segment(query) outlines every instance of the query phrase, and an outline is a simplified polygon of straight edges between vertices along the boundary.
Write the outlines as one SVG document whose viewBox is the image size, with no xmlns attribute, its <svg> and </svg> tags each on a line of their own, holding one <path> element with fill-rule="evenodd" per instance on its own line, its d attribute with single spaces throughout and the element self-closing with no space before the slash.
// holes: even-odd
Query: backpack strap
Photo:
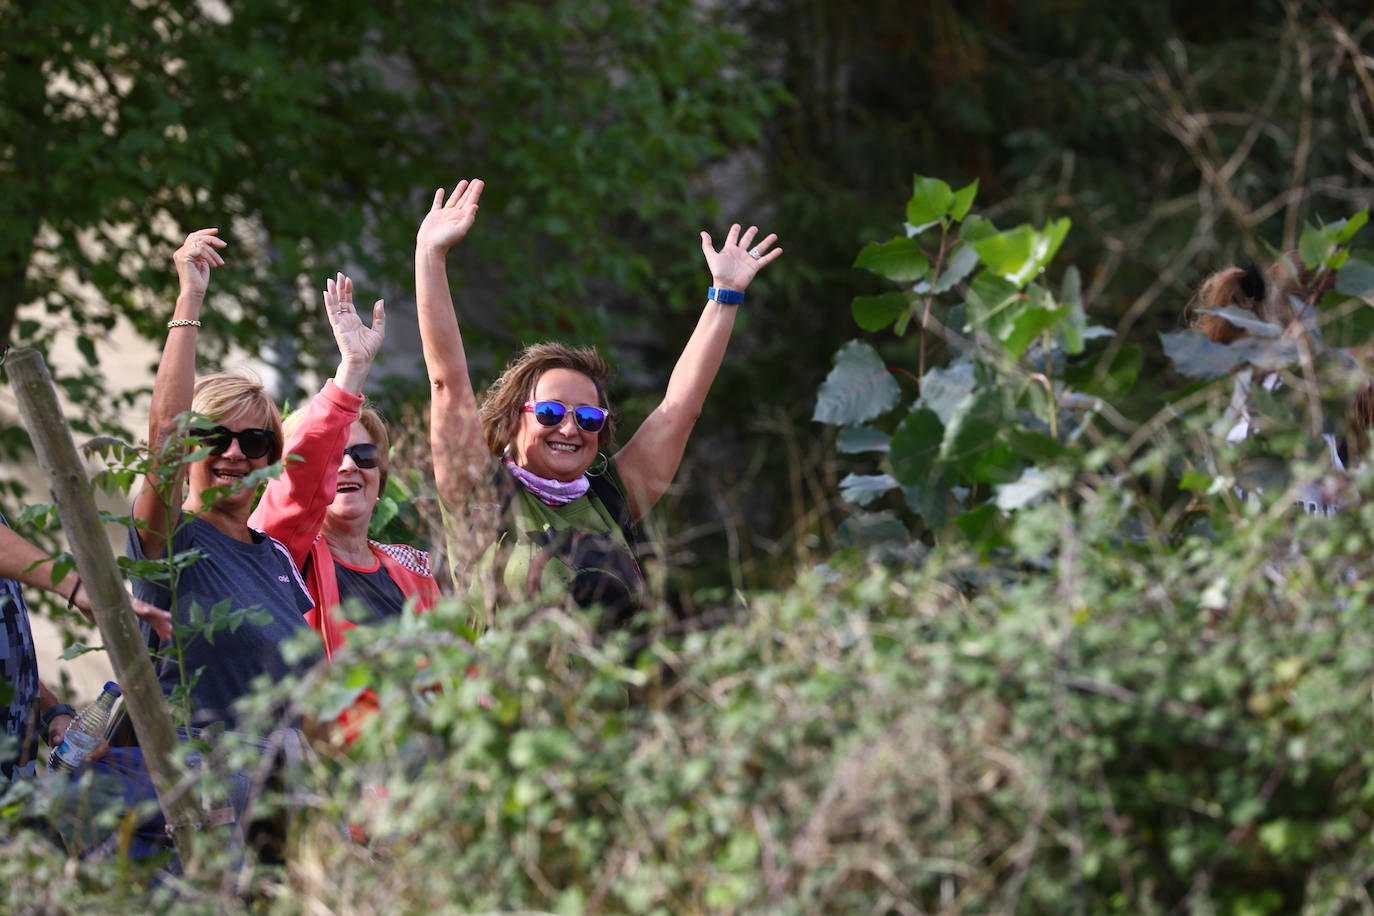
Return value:
<svg viewBox="0 0 1374 916">
<path fill-rule="evenodd" d="M 639 545 L 644 541 L 642 529 L 632 519 L 627 500 L 618 488 L 603 475 L 588 475 L 590 489 L 606 508 L 623 533 L 632 552 L 638 554 Z"/>
</svg>

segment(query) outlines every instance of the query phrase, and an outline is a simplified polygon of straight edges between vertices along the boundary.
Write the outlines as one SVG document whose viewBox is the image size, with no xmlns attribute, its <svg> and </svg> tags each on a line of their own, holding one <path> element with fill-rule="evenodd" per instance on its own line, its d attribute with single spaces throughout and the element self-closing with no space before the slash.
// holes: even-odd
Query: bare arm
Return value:
<svg viewBox="0 0 1374 916">
<path fill-rule="evenodd" d="M 178 415 L 190 409 L 195 381 L 198 325 L 183 324 L 170 327 L 153 387 L 148 440 L 151 453 L 156 456 L 168 438 L 176 432 Z M 172 316 L 173 322 L 198 322 L 212 267 L 222 266 L 224 262 L 218 251 L 227 244 L 216 236 L 218 229 L 210 228 L 192 232 L 173 257 L 178 273 L 180 289 Z M 134 503 L 134 516 L 141 524 L 138 533 L 145 557 L 156 558 L 164 554 L 171 527 L 170 514 L 181 506 L 185 472 L 179 468 L 171 479 L 160 479 L 165 468 L 159 465 L 148 476 Z"/>
<path fill-rule="evenodd" d="M 474 223 L 484 183 L 478 179 L 459 182 L 446 202 L 443 188 L 437 189 L 431 209 L 417 231 L 415 260 L 417 309 L 424 358 L 431 385 L 430 436 L 436 486 L 441 497 L 450 508 L 460 508 L 485 473 L 490 460 L 478 418 L 478 408 L 446 273 L 446 253 L 463 238 Z"/>
<path fill-rule="evenodd" d="M 731 335 L 738 306 L 709 301 L 672 373 L 663 400 L 616 456 L 616 464 L 627 491 L 632 517 L 640 519 L 662 498 L 680 466 L 687 441 L 703 407 L 706 396 L 722 362 Z M 759 270 L 782 254 L 782 249 L 772 247 L 778 238 L 771 233 L 751 249 L 758 228 L 751 226 L 741 234 L 738 223 L 732 226 L 720 251 L 715 251 L 709 233 L 701 232 L 702 248 L 712 275 L 712 286 L 743 292 Z"/>
<path fill-rule="evenodd" d="M 353 281 L 341 273 L 327 281 L 323 299 L 340 357 L 335 376 L 305 406 L 284 447 L 284 471 L 278 478 L 269 481 L 248 523 L 282 542 L 300 567 L 323 528 L 327 512 L 335 496 L 339 468 L 352 424 L 359 418 L 363 387 L 385 335 L 385 311 L 382 299 L 373 305 L 371 327 L 363 323 L 353 304 Z"/>
<path fill-rule="evenodd" d="M 86 589 L 75 571 L 70 571 L 56 583 L 52 580 L 53 564 L 47 553 L 4 525 L 0 525 L 0 577 L 12 579 L 29 586 L 44 589 L 69 602 L 89 620 L 94 620 L 92 607 Z M 135 613 L 163 637 L 171 638 L 171 622 L 169 613 L 131 596 L 130 600 Z"/>
<path fill-rule="evenodd" d="M 70 572 L 56 584 L 52 580 L 52 563 L 47 553 L 7 527 L 0 525 L 0 577 L 12 579 L 29 586 L 45 589 L 59 595 L 65 600 L 76 586 L 78 578 L 75 572 Z"/>
</svg>

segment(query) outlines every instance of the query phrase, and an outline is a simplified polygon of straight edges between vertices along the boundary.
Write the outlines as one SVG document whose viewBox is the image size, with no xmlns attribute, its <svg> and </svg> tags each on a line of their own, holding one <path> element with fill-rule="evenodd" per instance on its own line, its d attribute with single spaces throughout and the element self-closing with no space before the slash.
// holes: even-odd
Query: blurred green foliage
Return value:
<svg viewBox="0 0 1374 916">
<path fill-rule="evenodd" d="M 744 216 L 778 232 L 788 253 L 748 306 L 676 488 L 656 514 L 677 589 L 651 639 L 599 639 L 561 608 L 518 607 L 477 640 L 461 600 L 391 627 L 361 631 L 333 667 L 275 689 L 328 718 L 371 685 L 384 710 L 347 754 L 300 773 L 314 793 L 289 872 L 213 847 L 200 870 L 150 891 L 146 876 L 97 863 L 55 877 L 68 864 L 34 832 L 9 831 L 1 876 L 16 908 L 422 912 L 1326 912 L 1364 911 L 1374 882 L 1367 470 L 1343 481 L 1351 509 L 1327 520 L 1294 509 L 1292 496 L 1330 466 L 1320 433 L 1340 431 L 1353 384 L 1333 348 L 1367 342 L 1371 258 L 1352 248 L 1368 201 L 1373 96 L 1366 6 L 1348 3 L 741 4 L 743 29 L 720 46 L 685 6 L 378 7 L 369 61 L 395 53 L 413 64 L 431 121 L 398 104 L 387 121 L 419 117 L 421 148 L 452 153 L 435 170 L 482 175 L 492 183 L 460 274 L 469 300 L 505 303 L 500 322 L 474 321 L 477 364 L 495 368 L 518 339 L 541 333 L 614 342 L 622 376 L 617 397 L 631 421 L 654 401 L 694 317 L 699 268 L 692 231 Z M 1227 263 L 1291 252 L 1337 275 L 1311 339 L 1220 351 L 1178 330 L 1198 278 Z M 424 187 L 453 177 L 365 173 L 377 263 L 406 257 Z M 1237 356 L 1270 361 L 1288 384 L 1256 402 L 1265 435 L 1224 444 L 1217 433 Z M 388 538 L 423 528 L 423 479 L 394 477 Z M 45 786 L 24 787 L 3 818 L 41 817 Z"/>
<path fill-rule="evenodd" d="M 1141 424 L 1062 402 L 1070 356 L 1102 360 L 1111 337 L 1083 323 L 1073 295 L 1049 293 L 1050 261 L 1068 226 L 998 230 L 975 215 L 974 194 L 919 177 L 907 213 L 930 218 L 909 230 L 930 252 L 866 261 L 899 278 L 907 311 L 886 318 L 909 350 L 927 333 L 962 337 L 958 359 L 923 376 L 923 400 L 891 434 L 851 427 L 839 437 L 856 455 L 882 455 L 889 483 L 844 490 L 855 504 L 901 496 L 901 509 L 852 513 L 837 550 L 785 589 L 755 593 L 734 613 L 684 625 L 664 606 L 645 630 L 597 635 L 594 616 L 536 604 L 504 608 L 498 624 L 477 635 L 463 600 L 354 632 L 344 652 L 299 680 L 263 685 L 254 705 L 265 716 L 285 703 L 327 721 L 371 687 L 379 706 L 348 751 L 337 745 L 293 771 L 294 794 L 274 798 L 292 811 L 289 869 L 256 861 L 222 828 L 174 881 L 122 864 L 88 861 L 66 881 L 48 879 L 66 853 L 16 824 L 60 814 L 58 786 L 44 778 L 11 793 L 3 874 L 10 899 L 43 911 L 88 908 L 372 912 L 403 900 L 413 911 L 597 913 L 1062 912 L 1355 912 L 1374 883 L 1374 755 L 1367 742 L 1374 636 L 1366 622 L 1374 549 L 1369 466 L 1346 481 L 1346 511 L 1327 517 L 1299 512 L 1291 500 L 1303 477 L 1323 477 L 1325 450 L 1305 431 L 1321 400 L 1280 394 L 1301 388 L 1295 376 L 1255 408 L 1264 411 L 1263 434 L 1228 444 L 1215 424 L 1230 396 L 1230 376 L 1182 364 L 1178 387 L 1155 392 L 1170 404 Z M 851 343 L 817 401 L 828 422 L 879 419 L 895 405 L 877 382 L 888 369 Z M 1251 317 L 1247 329 L 1273 349 L 1240 351 L 1287 374 L 1287 359 L 1340 377 L 1339 351 L 1321 342 L 1329 313 L 1317 311 L 1295 353 Z M 1370 268 L 1346 249 L 1364 220 L 1305 230 L 1301 248 L 1358 277 Z M 1242 498 L 1234 488 L 1258 444 L 1287 464 L 1289 474 Z M 958 284 L 933 292 L 963 246 L 979 253 Z"/>
</svg>

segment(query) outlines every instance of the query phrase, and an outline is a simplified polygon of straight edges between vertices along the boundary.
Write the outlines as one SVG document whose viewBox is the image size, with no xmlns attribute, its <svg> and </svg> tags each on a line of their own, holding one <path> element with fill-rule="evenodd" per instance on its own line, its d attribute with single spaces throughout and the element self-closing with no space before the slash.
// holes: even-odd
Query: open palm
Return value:
<svg viewBox="0 0 1374 916">
<path fill-rule="evenodd" d="M 474 223 L 484 183 L 480 178 L 469 181 L 465 179 L 458 182 L 445 202 L 443 187 L 436 190 L 431 209 L 422 222 L 417 233 L 417 247 L 445 251 L 463 239 Z"/>
<path fill-rule="evenodd" d="M 380 349 L 385 335 L 385 319 L 384 302 L 378 299 L 373 308 L 373 319 L 371 328 L 363 322 L 353 302 L 353 286 L 352 279 L 339 272 L 334 279 L 327 280 L 324 296 L 327 313 L 341 356 L 346 360 L 352 360 L 371 365 Z"/>
</svg>

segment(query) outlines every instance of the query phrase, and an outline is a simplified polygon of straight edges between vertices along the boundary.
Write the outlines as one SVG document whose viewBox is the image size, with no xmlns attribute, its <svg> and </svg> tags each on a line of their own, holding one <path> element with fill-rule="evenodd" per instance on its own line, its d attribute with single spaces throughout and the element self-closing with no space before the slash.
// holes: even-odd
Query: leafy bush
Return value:
<svg viewBox="0 0 1374 916">
<path fill-rule="evenodd" d="M 691 629 L 661 618 L 652 634 L 598 637 L 590 620 L 555 607 L 517 606 L 478 637 L 461 600 L 391 625 L 357 630 L 334 665 L 262 691 L 264 710 L 286 697 L 326 720 L 371 685 L 382 709 L 347 752 L 337 748 L 297 774 L 313 802 L 295 824 L 287 867 L 273 870 L 216 839 L 184 874 L 150 888 L 148 875 L 106 862 L 72 863 L 17 819 L 41 816 L 46 779 L 8 798 L 2 878 L 12 910 L 384 911 L 617 913 L 1046 912 L 1354 912 L 1366 908 L 1374 878 L 1374 755 L 1368 737 L 1374 642 L 1366 617 L 1374 563 L 1374 506 L 1357 504 L 1329 519 L 1293 511 L 1292 487 L 1320 473 L 1314 414 L 1339 417 L 1348 382 L 1287 387 L 1266 409 L 1265 436 L 1229 445 L 1212 432 L 1231 394 L 1225 367 L 1212 381 L 1151 380 L 1159 412 L 1132 417 L 1112 405 L 1136 380 L 1130 346 L 1088 325 L 1070 272 L 1050 292 L 1043 273 L 1067 226 L 1000 231 L 969 214 L 974 194 L 918 179 L 911 240 L 931 232 L 933 256 L 901 239 L 860 255 L 903 285 L 889 296 L 856 302 L 856 315 L 879 329 L 919 329 L 914 355 L 889 340 L 879 346 L 914 368 L 922 389 L 891 430 L 878 425 L 903 398 L 877 346 L 848 344 L 817 406 L 856 462 L 880 454 L 875 482 L 851 477 L 847 546 L 783 591 L 753 595 L 729 618 Z M 1296 362 L 1339 377 L 1331 319 L 1358 330 L 1365 315 L 1349 295 L 1366 266 L 1344 253 L 1359 220 L 1311 230 L 1303 253 L 1338 275 L 1338 299 L 1322 304 Z M 1235 484 L 1265 449 L 1292 473 L 1241 498 Z M 1208 350 L 1187 336 L 1165 346 Z"/>
</svg>

